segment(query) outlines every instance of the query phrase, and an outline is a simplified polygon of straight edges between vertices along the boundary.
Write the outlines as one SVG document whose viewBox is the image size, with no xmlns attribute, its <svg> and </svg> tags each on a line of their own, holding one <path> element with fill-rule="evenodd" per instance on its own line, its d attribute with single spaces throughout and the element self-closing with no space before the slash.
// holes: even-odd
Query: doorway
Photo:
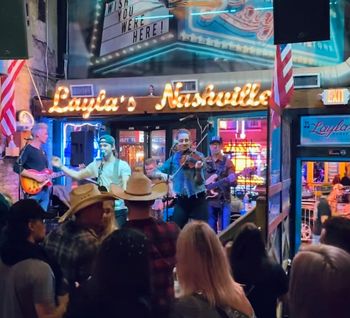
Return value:
<svg viewBox="0 0 350 318">
<path fill-rule="evenodd" d="M 337 184 L 345 183 L 345 178 L 347 173 L 347 169 L 350 170 L 350 160 L 327 158 L 302 158 L 297 159 L 296 200 L 296 217 L 295 221 L 296 227 L 296 246 L 298 249 L 301 245 L 310 244 L 314 244 L 319 242 L 321 227 L 319 206 L 329 205 L 329 214 L 332 216 L 345 216 L 350 217 L 350 186 L 345 185 L 335 186 Z M 320 200 L 323 203 L 320 205 Z"/>
</svg>

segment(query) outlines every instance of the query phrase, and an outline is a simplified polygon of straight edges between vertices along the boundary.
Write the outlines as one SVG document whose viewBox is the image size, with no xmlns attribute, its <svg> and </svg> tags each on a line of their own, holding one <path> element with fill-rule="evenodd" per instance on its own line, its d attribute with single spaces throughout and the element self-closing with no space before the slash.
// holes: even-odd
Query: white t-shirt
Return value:
<svg viewBox="0 0 350 318">
<path fill-rule="evenodd" d="M 131 169 L 128 163 L 120 159 L 115 158 L 115 160 L 111 162 L 103 162 L 99 159 L 92 162 L 85 168 L 79 171 L 79 175 L 84 178 L 90 177 L 95 178 L 99 178 L 98 182 L 103 186 L 105 186 L 109 192 L 111 183 L 113 183 L 123 188 L 123 179 L 128 179 L 131 174 Z M 116 200 L 115 207 L 116 210 L 122 209 L 126 208 L 124 204 L 123 200 Z M 99 169 L 101 171 L 99 174 Z"/>
</svg>

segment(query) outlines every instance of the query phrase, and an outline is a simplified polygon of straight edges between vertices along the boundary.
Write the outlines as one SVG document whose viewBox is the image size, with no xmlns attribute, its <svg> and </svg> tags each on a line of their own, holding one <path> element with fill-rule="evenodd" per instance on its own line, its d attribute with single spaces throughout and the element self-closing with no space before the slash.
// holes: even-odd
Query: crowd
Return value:
<svg viewBox="0 0 350 318">
<path fill-rule="evenodd" d="M 31 317 L 47 318 L 56 317 L 78 318 L 109 317 L 206 317 L 214 318 L 226 317 L 276 317 L 277 304 L 280 299 L 288 309 L 289 317 L 296 318 L 349 317 L 350 283 L 350 220 L 340 217 L 331 217 L 325 222 L 321 237 L 322 244 L 302 248 L 293 259 L 289 280 L 285 271 L 267 253 L 260 230 L 252 222 L 242 226 L 231 247 L 224 247 L 211 227 L 204 221 L 190 221 L 181 230 L 174 222 L 166 222 L 152 217 L 151 209 L 155 199 L 163 196 L 168 191 L 164 183 L 154 185 L 141 171 L 133 172 L 124 191 L 123 187 L 113 186 L 110 192 L 102 192 L 93 184 L 80 185 L 71 192 L 71 207 L 61 219 L 61 224 L 49 233 L 45 231 L 44 219 L 52 217 L 34 199 L 23 199 L 11 205 L 7 197 L 1 196 L 1 234 L 0 287 L 2 294 L 0 301 L 0 316 L 12 318 Z M 129 212 L 128 219 L 122 228 L 117 229 L 112 201 L 118 198 L 124 200 Z M 178 298 L 174 296 L 175 279 L 181 288 Z"/>
<path fill-rule="evenodd" d="M 103 155 L 78 172 L 64 166 L 59 158 L 54 158 L 53 165 L 76 179 L 96 176 L 98 185 L 90 183 L 75 187 L 70 194 L 70 208 L 60 217 L 58 226 L 47 231 L 46 220 L 56 217 L 47 211 L 47 194 L 29 196 L 14 203 L 5 195 L 0 195 L 0 317 L 13 318 L 95 318 L 99 317 L 210 318 L 276 318 L 277 303 L 282 300 L 291 318 L 349 317 L 350 283 L 350 220 L 342 217 L 320 217 L 322 223 L 321 244 L 302 248 L 293 259 L 290 275 L 268 254 L 260 231 L 252 222 L 241 226 L 234 241 L 223 246 L 216 234 L 219 225 L 228 226 L 227 213 L 218 213 L 231 202 L 226 192 L 235 181 L 234 168 L 220 152 L 222 140 L 214 136 L 210 143 L 212 156 L 205 161 L 212 171 L 205 171 L 204 154 L 191 150 L 190 135 L 187 130 L 179 130 L 177 137 L 179 152 L 174 153 L 158 171 L 154 171 L 154 162 L 148 161 L 146 172 L 152 179 L 137 169 L 132 174 L 129 165 L 115 157 L 115 139 L 107 134 L 98 139 Z M 38 154 L 42 156 L 39 169 L 47 167 L 47 161 L 40 148 L 47 139 L 47 125 L 36 125 L 32 132 L 34 139 L 21 157 L 21 165 L 15 168 L 21 175 L 44 183 L 48 178 L 33 171 L 29 164 Z M 170 195 L 176 195 L 173 211 L 173 223 L 154 215 L 155 206 L 162 205 L 158 200 Z M 215 198 L 206 198 L 205 173 L 215 173 L 222 176 L 219 187 L 223 189 Z M 163 174 L 172 175 L 173 186 L 170 191 L 167 183 L 154 180 L 168 178 Z"/>
</svg>

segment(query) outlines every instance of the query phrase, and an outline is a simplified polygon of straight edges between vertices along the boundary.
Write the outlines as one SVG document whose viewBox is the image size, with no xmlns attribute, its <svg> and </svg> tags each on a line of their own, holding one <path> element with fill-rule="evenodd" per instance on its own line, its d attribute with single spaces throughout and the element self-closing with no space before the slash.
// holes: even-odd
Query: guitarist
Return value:
<svg viewBox="0 0 350 318">
<path fill-rule="evenodd" d="M 41 171 L 48 168 L 48 160 L 45 152 L 41 149 L 43 144 L 45 144 L 48 138 L 48 126 L 44 123 L 36 123 L 33 127 L 31 132 L 33 139 L 23 148 L 22 152 L 19 157 L 14 166 L 14 171 L 24 177 L 27 177 L 35 180 L 40 183 L 44 182 L 48 180 L 49 176 L 44 174 L 35 174 L 28 170 L 33 169 L 37 171 Z M 25 198 L 29 198 L 34 199 L 40 204 L 42 208 L 46 211 L 48 210 L 49 202 L 50 198 L 51 188 L 45 185 L 38 194 L 32 195 L 25 194 Z"/>
<path fill-rule="evenodd" d="M 222 154 L 222 138 L 218 136 L 213 136 L 210 141 L 210 155 L 206 159 L 206 180 L 215 173 L 218 177 L 217 180 L 218 184 L 217 188 L 213 190 L 218 194 L 216 196 L 207 198 L 208 202 L 209 216 L 209 223 L 214 231 L 223 230 L 230 224 L 231 206 L 230 204 L 231 200 L 231 196 L 230 187 L 236 185 L 234 174 L 235 172 L 235 168 L 231 160 L 226 156 Z M 218 230 L 218 220 L 221 227 Z"/>
</svg>

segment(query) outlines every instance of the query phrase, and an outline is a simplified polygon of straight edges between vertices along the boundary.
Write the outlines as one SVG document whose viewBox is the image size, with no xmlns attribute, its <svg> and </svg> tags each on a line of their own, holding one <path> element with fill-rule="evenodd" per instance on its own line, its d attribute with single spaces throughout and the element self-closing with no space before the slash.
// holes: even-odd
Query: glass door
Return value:
<svg viewBox="0 0 350 318">
<path fill-rule="evenodd" d="M 121 130 L 119 133 L 119 158 L 127 162 L 130 166 L 133 171 L 135 167 L 143 167 L 144 160 L 145 156 L 145 132 L 140 130 Z"/>
</svg>

